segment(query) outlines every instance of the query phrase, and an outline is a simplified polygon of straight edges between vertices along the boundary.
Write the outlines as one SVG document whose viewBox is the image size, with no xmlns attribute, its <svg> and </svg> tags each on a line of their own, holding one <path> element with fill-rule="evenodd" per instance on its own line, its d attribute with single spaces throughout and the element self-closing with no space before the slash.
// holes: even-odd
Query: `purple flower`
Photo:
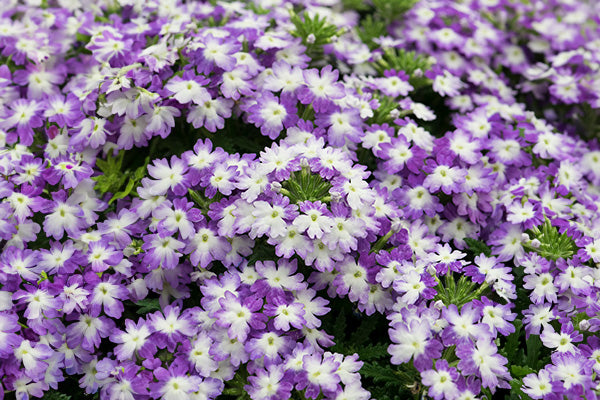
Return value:
<svg viewBox="0 0 600 400">
<path fill-rule="evenodd" d="M 592 387 L 591 373 L 593 361 L 572 353 L 564 352 L 556 352 L 552 354 L 552 364 L 547 366 L 546 369 L 550 374 L 553 381 L 560 381 L 563 390 L 570 391 L 572 395 L 580 394 L 585 390 Z"/>
<path fill-rule="evenodd" d="M 376 155 L 385 161 L 383 165 L 384 169 L 390 174 L 394 174 L 402 171 L 405 167 L 412 172 L 417 174 L 423 165 L 424 161 L 427 156 L 426 152 L 417 146 L 410 147 L 409 142 L 402 136 L 392 139 L 390 143 L 385 143 L 381 145 L 380 150 L 375 152 Z"/>
<path fill-rule="evenodd" d="M 497 346 L 488 338 L 484 337 L 477 340 L 475 344 L 471 342 L 462 342 L 457 345 L 456 354 L 460 359 L 458 366 L 462 373 L 466 375 L 474 374 L 482 378 L 482 386 L 489 388 L 493 394 L 497 388 L 510 388 L 509 381 L 513 380 L 506 366 L 508 360 L 504 357 L 498 354 Z"/>
<path fill-rule="evenodd" d="M 48 183 L 55 185 L 60 181 L 65 189 L 75 188 L 83 180 L 89 178 L 93 175 L 94 171 L 86 162 L 76 161 L 74 157 L 58 157 L 54 162 L 51 168 L 46 169 L 43 173 L 43 176 Z"/>
<path fill-rule="evenodd" d="M 179 342 L 183 341 L 186 337 L 190 337 L 194 335 L 195 330 L 189 318 L 185 315 L 181 315 L 180 307 L 166 306 L 163 311 L 159 311 L 148 316 L 149 322 L 154 332 L 152 335 L 153 342 L 160 348 L 166 348 L 170 352 L 174 352 Z"/>
<path fill-rule="evenodd" d="M 210 352 L 213 344 L 213 340 L 208 335 L 205 331 L 201 331 L 191 343 L 188 355 L 188 359 L 194 367 L 197 372 L 203 377 L 207 377 L 218 368 L 218 363 L 215 359 L 214 355 Z"/>
<path fill-rule="evenodd" d="M 151 394 L 154 398 L 168 400 L 185 399 L 189 399 L 191 395 L 199 390 L 202 380 L 199 376 L 188 375 L 188 369 L 185 363 L 176 359 L 167 369 L 160 367 L 154 370 L 154 376 L 157 381 L 149 384 Z"/>
<path fill-rule="evenodd" d="M 15 143 L 19 139 L 20 145 L 29 146 L 33 143 L 34 129 L 43 126 L 43 121 L 40 117 L 42 108 L 42 104 L 34 100 L 18 99 L 9 104 L 7 110 L 9 113 L 3 117 L 0 123 L 0 128 L 8 130 L 15 127 L 15 131 L 8 131 L 6 139 L 8 143 Z"/>
<path fill-rule="evenodd" d="M 381 91 L 385 95 L 395 98 L 401 96 L 407 96 L 409 92 L 413 90 L 413 86 L 408 81 L 409 77 L 404 71 L 386 70 L 384 73 L 384 78 L 376 78 L 374 83 L 376 88 Z"/>
<path fill-rule="evenodd" d="M 119 264 L 123 258 L 123 254 L 112 246 L 103 241 L 97 241 L 89 244 L 87 256 L 87 260 L 93 272 L 102 272 L 113 266 Z"/>
<path fill-rule="evenodd" d="M 101 339 L 107 337 L 112 333 L 115 326 L 114 322 L 111 319 L 104 316 L 94 317 L 88 314 L 80 314 L 77 321 L 68 325 L 66 334 L 67 344 L 71 349 L 80 346 L 84 349 L 92 352 L 100 345 Z"/>
<path fill-rule="evenodd" d="M 5 359 L 13 354 L 14 349 L 18 347 L 22 339 L 21 335 L 15 334 L 21 329 L 18 323 L 18 315 L 1 312 L 0 315 L 0 355 Z"/>
<path fill-rule="evenodd" d="M 393 343 L 387 348 L 392 357 L 390 362 L 397 365 L 409 362 L 413 357 L 413 363 L 418 370 L 422 371 L 432 367 L 432 360 L 441 356 L 442 344 L 436 339 L 432 338 L 432 332 L 428 322 L 414 319 L 408 323 L 400 323 L 389 330 L 390 339 Z"/>
<path fill-rule="evenodd" d="M 127 59 L 129 52 L 125 49 L 130 49 L 133 41 L 130 39 L 123 39 L 122 35 L 118 34 L 115 30 L 106 30 L 101 31 L 98 35 L 94 35 L 86 47 L 87 49 L 91 51 L 96 60 L 100 62 L 109 62 L 114 67 L 126 65 Z"/>
<path fill-rule="evenodd" d="M 236 60 L 233 56 L 240 48 L 239 43 L 230 40 L 230 41 L 208 34 L 202 38 L 202 49 L 197 52 L 199 56 L 201 53 L 201 58 L 198 64 L 198 70 L 200 73 L 209 74 L 215 66 L 226 71 L 231 71 L 236 65 Z"/>
<path fill-rule="evenodd" d="M 290 203 L 289 198 L 282 195 L 276 195 L 270 203 L 262 200 L 256 201 L 253 205 L 254 210 L 252 214 L 255 218 L 250 235 L 253 239 L 260 236 L 267 235 L 272 238 L 285 235 L 288 222 L 294 219 L 297 214 L 297 206 Z"/>
<path fill-rule="evenodd" d="M 496 335 L 496 331 L 505 336 L 507 336 L 515 331 L 515 327 L 511 322 L 516 318 L 516 314 L 510 311 L 511 305 L 509 304 L 503 305 L 495 303 L 484 296 L 480 300 L 474 299 L 473 304 L 481 309 L 482 318 L 482 322 L 488 325 L 491 329 L 493 335 Z"/>
<path fill-rule="evenodd" d="M 199 209 L 193 207 L 194 203 L 189 202 L 185 199 L 174 199 L 172 205 L 167 202 L 163 203 L 156 209 L 152 213 L 153 217 L 159 219 L 158 228 L 160 236 L 171 236 L 178 231 L 183 239 L 187 239 L 193 236 L 195 233 L 194 223 L 202 221 L 204 217 Z"/>
<path fill-rule="evenodd" d="M 569 353 L 578 354 L 579 350 L 575 347 L 574 343 L 582 341 L 583 335 L 575 330 L 572 323 L 570 322 L 561 326 L 560 333 L 555 332 L 553 328 L 550 326 L 545 327 L 540 337 L 541 340 L 544 345 L 549 348 L 554 349 L 559 353 Z"/>
<path fill-rule="evenodd" d="M 187 173 L 188 169 L 187 163 L 175 156 L 172 156 L 169 166 L 167 159 L 154 160 L 153 165 L 148 165 L 148 172 L 151 177 L 155 179 L 151 181 L 150 191 L 154 195 L 165 195 L 170 188 L 176 195 L 180 196 L 186 193 L 191 182 Z"/>
<path fill-rule="evenodd" d="M 274 317 L 271 321 L 272 325 L 276 330 L 285 331 L 289 331 L 291 326 L 300 330 L 306 323 L 305 319 L 303 317 L 305 313 L 303 304 L 295 302 L 291 303 L 279 296 L 274 296 L 271 302 L 267 303 L 264 308 L 265 314 L 269 316 Z"/>
<path fill-rule="evenodd" d="M 297 110 L 295 106 L 295 100 L 288 99 L 285 97 L 279 98 L 275 96 L 270 92 L 266 91 L 260 93 L 257 97 L 256 103 L 247 110 L 248 114 L 248 121 L 254 124 L 261 129 L 261 133 L 271 139 L 276 139 L 284 128 L 288 128 L 294 125 L 298 119 L 297 114 Z"/>
<path fill-rule="evenodd" d="M 331 354 L 330 356 L 314 354 L 315 355 L 305 355 L 302 360 L 302 366 L 305 373 L 300 376 L 300 380 L 296 387 L 297 390 L 302 390 L 306 388 L 305 392 L 305 396 L 312 399 L 316 399 L 322 389 L 325 392 L 334 392 L 339 388 L 340 378 L 336 372 L 340 365 Z"/>
<path fill-rule="evenodd" d="M 72 126 L 76 126 L 84 117 L 81 111 L 81 103 L 76 96 L 70 93 L 65 96 L 61 95 L 55 95 L 46 99 L 44 106 L 44 117 L 48 119 L 48 121 L 56 123 L 59 127 Z"/>
<path fill-rule="evenodd" d="M 35 379 L 39 374 L 43 374 L 48 366 L 47 360 L 55 353 L 48 345 L 40 343 L 34 343 L 33 347 L 31 340 L 24 339 L 14 351 L 14 355 L 17 360 L 22 363 L 28 376 Z"/>
<path fill-rule="evenodd" d="M 202 76 L 196 76 L 188 71 L 181 77 L 175 76 L 165 85 L 165 90 L 172 94 L 175 99 L 181 104 L 187 104 L 191 102 L 195 104 L 202 105 L 206 102 L 210 102 L 212 99 L 208 91 L 204 86 L 208 84 L 210 81 Z"/>
<path fill-rule="evenodd" d="M 215 313 L 214 317 L 217 325 L 228 329 L 227 333 L 231 339 L 236 339 L 242 342 L 246 340 L 251 329 L 261 329 L 265 327 L 266 316 L 258 312 L 263 307 L 263 300 L 255 296 L 250 296 L 242 298 L 228 291 L 224 295 L 219 301 L 221 309 Z"/>
<path fill-rule="evenodd" d="M 118 330 L 110 335 L 111 342 L 119 344 L 115 348 L 115 355 L 119 361 L 131 359 L 135 353 L 147 358 L 151 357 L 155 352 L 155 342 L 148 340 L 152 332 L 152 326 L 140 318 L 136 324 L 134 321 L 127 319 L 125 322 L 125 331 Z"/>
<path fill-rule="evenodd" d="M 262 86 L 267 90 L 274 92 L 281 92 L 281 96 L 292 98 L 297 89 L 304 84 L 304 79 L 302 69 L 296 66 L 292 66 L 283 59 L 272 64 L 272 74 L 266 76 Z"/>
<path fill-rule="evenodd" d="M 332 100 L 341 99 L 344 95 L 344 89 L 342 84 L 337 82 L 339 74 L 338 70 L 333 70 L 332 65 L 328 65 L 320 71 L 316 69 L 303 70 L 303 76 L 306 84 L 298 90 L 298 98 L 301 103 L 307 105 L 312 104 L 313 109 L 317 112 L 325 113 L 329 111 L 333 108 L 333 104 Z"/>
<path fill-rule="evenodd" d="M 444 318 L 449 324 L 443 331 L 442 336 L 445 345 L 458 344 L 465 342 L 469 343 L 473 340 L 482 340 L 491 338 L 491 332 L 488 325 L 479 323 L 481 317 L 480 310 L 471 303 L 464 304 L 459 314 L 457 305 L 451 304 L 446 308 L 441 311 Z"/>
<path fill-rule="evenodd" d="M 216 131 L 224 128 L 225 119 L 231 117 L 234 103 L 232 100 L 224 98 L 216 97 L 218 98 L 205 100 L 203 103 L 192 107 L 188 113 L 186 120 L 196 128 L 204 127 L 210 132 L 216 132 Z"/>
<path fill-rule="evenodd" d="M 144 243 L 141 248 L 145 251 L 143 261 L 153 269 L 161 267 L 167 269 L 173 269 L 178 265 L 181 255 L 180 251 L 185 247 L 185 243 L 175 239 L 171 236 L 163 237 L 157 234 L 153 234 L 144 236 Z"/>
<path fill-rule="evenodd" d="M 254 375 L 248 377 L 248 381 L 251 385 L 245 385 L 245 389 L 253 400 L 273 400 L 289 398 L 294 384 L 286 377 L 287 373 L 282 364 L 279 365 L 270 365 L 264 369 L 260 369 L 255 371 Z"/>
<path fill-rule="evenodd" d="M 216 234 L 214 225 L 212 224 L 208 226 L 200 227 L 196 230 L 194 235 L 189 241 L 188 245 L 185 247 L 184 252 L 190 254 L 190 260 L 193 265 L 199 266 L 206 269 L 213 260 L 222 260 L 225 256 L 232 248 L 231 243 L 224 237 Z"/>
<path fill-rule="evenodd" d="M 435 370 L 431 369 L 421 372 L 421 380 L 424 385 L 429 387 L 428 394 L 435 400 L 440 400 L 444 398 L 453 399 L 459 395 L 457 384 L 458 374 L 455 367 L 449 367 L 448 362 L 444 359 L 436 361 Z"/>
<path fill-rule="evenodd" d="M 124 308 L 122 301 L 126 299 L 128 295 L 127 289 L 115 278 L 109 277 L 102 281 L 93 283 L 92 296 L 90 303 L 90 308 L 92 315 L 97 316 L 99 315 L 102 308 L 107 315 L 114 318 L 120 318 L 123 312 Z"/>
<path fill-rule="evenodd" d="M 252 285 L 251 290 L 258 293 L 269 293 L 276 297 L 280 297 L 284 296 L 284 291 L 294 291 L 306 289 L 307 285 L 302 274 L 294 274 L 297 270 L 297 261 L 280 260 L 277 265 L 272 261 L 257 261 L 254 266 L 257 273 L 262 279 L 258 280 Z"/>
<path fill-rule="evenodd" d="M 465 177 L 468 173 L 464 169 L 457 167 L 440 164 L 432 160 L 427 163 L 425 170 L 428 174 L 423 183 L 423 186 L 430 190 L 431 194 L 441 190 L 443 193 L 448 194 L 457 193 L 461 191 L 461 186 L 465 181 Z"/>
</svg>

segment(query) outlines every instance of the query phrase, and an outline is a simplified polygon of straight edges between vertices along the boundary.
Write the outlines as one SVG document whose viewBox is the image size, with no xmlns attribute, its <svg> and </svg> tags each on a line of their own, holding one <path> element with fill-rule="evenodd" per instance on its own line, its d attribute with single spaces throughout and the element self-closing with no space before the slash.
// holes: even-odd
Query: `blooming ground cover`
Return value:
<svg viewBox="0 0 600 400">
<path fill-rule="evenodd" d="M 256 0 L 245 2 L 162 0 L 2 0 L 0 20 L 0 398 L 89 399 L 338 399 L 597 399 L 600 393 L 600 150 L 598 142 L 600 97 L 600 6 L 596 1 L 558 0 Z"/>
</svg>

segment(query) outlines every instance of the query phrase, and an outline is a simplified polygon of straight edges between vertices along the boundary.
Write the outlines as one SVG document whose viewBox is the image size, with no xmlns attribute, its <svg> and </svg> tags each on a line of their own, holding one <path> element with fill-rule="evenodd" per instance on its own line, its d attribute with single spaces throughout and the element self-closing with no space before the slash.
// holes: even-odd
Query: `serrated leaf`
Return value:
<svg viewBox="0 0 600 400">
<path fill-rule="evenodd" d="M 125 189 L 114 194 L 109 201 L 109 205 L 116 201 L 116 200 L 124 198 L 130 194 L 136 183 L 133 179 L 130 179 Z"/>
<path fill-rule="evenodd" d="M 383 383 L 402 387 L 414 383 L 414 379 L 415 377 L 397 369 L 388 364 L 384 366 L 375 363 L 365 362 L 359 372 L 362 376 L 370 378 L 376 383 Z"/>
<path fill-rule="evenodd" d="M 511 390 L 510 399 L 527 400 L 531 400 L 531 398 L 525 393 L 521 389 L 523 385 L 522 379 L 514 379 L 510 382 Z"/>
<path fill-rule="evenodd" d="M 150 157 L 146 157 L 144 165 L 141 166 L 136 169 L 133 175 L 133 178 L 138 181 L 145 177 L 147 169 L 147 166 L 150 161 Z"/>
<path fill-rule="evenodd" d="M 479 255 L 483 253 L 485 256 L 490 257 L 491 255 L 491 248 L 484 243 L 484 242 L 471 238 L 465 238 L 464 240 L 468 247 L 468 249 L 467 250 L 471 252 L 475 255 Z"/>
<path fill-rule="evenodd" d="M 134 304 L 139 307 L 137 311 L 135 312 L 139 315 L 144 315 L 151 312 L 157 311 L 161 309 L 158 298 L 154 298 L 152 299 L 143 299 Z"/>
<path fill-rule="evenodd" d="M 346 334 L 346 325 L 347 327 L 345 313 L 341 312 L 340 312 L 337 317 L 335 323 L 333 331 L 331 332 L 335 339 L 339 341 L 344 339 Z"/>
<path fill-rule="evenodd" d="M 510 364 L 521 365 L 525 360 L 525 355 L 521 345 L 520 338 L 522 331 L 522 321 L 518 319 L 513 322 L 516 331 L 507 336 L 505 344 L 503 348 L 504 353 Z"/>
<path fill-rule="evenodd" d="M 354 331 L 350 338 L 349 342 L 354 345 L 361 345 L 368 342 L 370 339 L 371 333 L 376 329 L 376 325 L 372 323 L 367 319 L 363 319 L 358 327 Z"/>
<path fill-rule="evenodd" d="M 520 379 L 530 374 L 535 372 L 533 369 L 528 366 L 515 365 L 511 365 L 511 374 L 514 378 L 518 378 Z"/>
<path fill-rule="evenodd" d="M 72 397 L 69 395 L 52 390 L 51 391 L 45 392 L 43 395 L 43 399 L 46 400 L 70 400 Z"/>
<path fill-rule="evenodd" d="M 361 348 L 357 351 L 360 360 L 365 361 L 370 361 L 378 359 L 390 356 L 387 350 L 389 345 L 387 344 L 379 344 L 377 345 L 373 345 L 365 346 Z"/>
</svg>

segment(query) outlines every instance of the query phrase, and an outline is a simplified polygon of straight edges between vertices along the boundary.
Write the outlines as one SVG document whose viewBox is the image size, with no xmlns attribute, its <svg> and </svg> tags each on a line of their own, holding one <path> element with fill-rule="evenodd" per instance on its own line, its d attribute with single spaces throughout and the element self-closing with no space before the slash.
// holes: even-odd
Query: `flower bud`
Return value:
<svg viewBox="0 0 600 400">
<path fill-rule="evenodd" d="M 12 293 L 7 291 L 0 291 L 0 311 L 6 311 L 12 309 L 13 305 L 12 300 Z"/>
<path fill-rule="evenodd" d="M 434 304 L 434 308 L 438 310 L 442 310 L 444 308 L 444 304 L 441 300 L 437 300 Z"/>
</svg>

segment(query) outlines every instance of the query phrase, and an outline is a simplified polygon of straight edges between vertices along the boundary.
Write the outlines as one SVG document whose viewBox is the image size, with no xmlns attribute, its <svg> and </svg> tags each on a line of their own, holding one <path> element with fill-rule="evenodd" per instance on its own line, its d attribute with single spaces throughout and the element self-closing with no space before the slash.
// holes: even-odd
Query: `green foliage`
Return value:
<svg viewBox="0 0 600 400">
<path fill-rule="evenodd" d="M 269 260 L 276 261 L 279 259 L 275 253 L 275 247 L 267 243 L 266 237 L 256 238 L 252 254 L 248 259 L 248 264 L 251 265 L 255 264 L 258 261 L 264 261 Z"/>
<path fill-rule="evenodd" d="M 290 178 L 282 183 L 281 193 L 288 197 L 292 203 L 297 203 L 308 200 L 312 202 L 319 201 L 326 203 L 330 201 L 331 199 L 329 192 L 332 186 L 329 182 L 323 180 L 321 176 L 317 174 L 313 174 L 308 167 L 304 167 L 298 172 L 292 172 Z"/>
<path fill-rule="evenodd" d="M 358 354 L 359 360 L 363 362 L 363 366 L 359 372 L 362 377 L 363 387 L 371 392 L 372 398 L 383 399 L 405 399 L 412 396 L 411 391 L 418 379 L 418 372 L 410 363 L 399 366 L 391 365 L 387 349 L 390 344 L 387 332 L 389 327 L 385 316 L 377 313 L 367 317 L 360 313 L 345 299 L 334 299 L 329 306 L 338 313 L 330 313 L 323 317 L 323 329 L 334 336 L 335 345 L 328 350 L 347 355 Z"/>
<path fill-rule="evenodd" d="M 143 299 L 134 304 L 138 307 L 139 307 L 136 311 L 137 314 L 142 315 L 157 311 L 161 309 L 158 298 L 149 298 L 151 299 L 146 298 L 148 299 Z"/>
<path fill-rule="evenodd" d="M 523 384 L 522 378 L 531 373 L 535 373 L 549 362 L 550 355 L 542 352 L 544 349 L 539 335 L 531 335 L 525 340 L 525 334 L 522 321 L 519 318 L 512 323 L 515 327 L 515 331 L 504 339 L 504 343 L 499 348 L 499 353 L 507 358 L 512 378 L 509 399 L 530 399 L 521 389 Z M 523 342 L 526 342 L 524 347 Z"/>
<path fill-rule="evenodd" d="M 342 0 L 342 4 L 344 9 L 349 10 L 360 11 L 358 12 L 369 10 L 370 6 L 368 2 L 364 0 Z"/>
<path fill-rule="evenodd" d="M 479 299 L 488 289 L 488 285 L 485 281 L 483 284 L 478 284 L 471 281 L 464 275 L 461 275 L 457 282 L 453 273 L 451 271 L 441 279 L 436 277 L 438 284 L 435 288 L 437 293 L 434 299 L 436 300 L 440 300 L 447 306 L 454 303 L 460 311 L 463 305 L 475 299 Z"/>
<path fill-rule="evenodd" d="M 372 15 L 368 15 L 361 21 L 357 32 L 362 42 L 368 45 L 372 49 L 373 49 L 379 46 L 373 42 L 373 39 L 383 36 L 387 34 L 387 24 L 383 21 L 377 18 Z"/>
<path fill-rule="evenodd" d="M 95 189 L 99 191 L 101 194 L 112 193 L 113 195 L 109 201 L 109 205 L 116 200 L 121 199 L 131 194 L 138 184 L 141 179 L 145 176 L 147 165 L 150 159 L 148 156 L 143 165 L 133 170 L 129 169 L 123 170 L 123 162 L 126 152 L 125 150 L 121 150 L 116 156 L 110 153 L 105 161 L 99 158 L 96 161 L 96 165 L 102 172 L 102 174 L 93 178 L 96 182 Z"/>
<path fill-rule="evenodd" d="M 220 399 L 251 400 L 247 392 L 243 387 L 249 383 L 247 379 L 249 374 L 244 366 L 241 366 L 236 372 L 233 378 L 225 383 L 225 387 L 221 395 L 216 398 L 222 400 Z"/>
<path fill-rule="evenodd" d="M 220 199 L 214 197 L 210 199 L 200 192 L 192 190 L 193 189 L 188 189 L 188 193 L 192 201 L 198 206 L 202 213 L 206 216 L 209 210 L 210 204 Z"/>
<path fill-rule="evenodd" d="M 44 393 L 44 397 L 42 397 L 46 400 L 71 400 L 72 396 L 52 390 Z"/>
<path fill-rule="evenodd" d="M 374 6 L 377 14 L 384 16 L 388 22 L 391 22 L 398 19 L 400 16 L 412 8 L 419 0 L 372 0 Z"/>
<path fill-rule="evenodd" d="M 376 98 L 379 102 L 379 107 L 373 110 L 373 116 L 369 120 L 369 124 L 380 124 L 389 123 L 396 119 L 392 117 L 390 113 L 394 110 L 398 108 L 398 101 L 390 96 L 386 96 L 374 94 L 373 98 Z"/>
<path fill-rule="evenodd" d="M 472 253 L 475 257 L 483 253 L 485 256 L 490 257 L 491 255 L 491 248 L 481 241 L 471 238 L 465 238 L 464 240 L 468 247 L 467 251 Z"/>
<path fill-rule="evenodd" d="M 405 71 L 410 77 L 409 81 L 414 88 L 417 89 L 428 85 L 430 80 L 416 72 L 419 71 L 423 73 L 430 68 L 430 63 L 425 57 L 413 51 L 407 51 L 403 49 L 398 49 L 386 48 L 383 53 L 381 59 L 375 62 L 374 67 L 381 76 L 385 70 Z"/>
<path fill-rule="evenodd" d="M 532 239 L 539 241 L 539 245 L 535 245 L 531 242 L 524 243 L 523 246 L 526 250 L 535 252 L 546 259 L 555 261 L 561 258 L 565 259 L 569 259 L 575 255 L 579 249 L 571 237 L 564 233 L 560 234 L 558 229 L 552 225 L 549 219 L 545 218 L 544 222 L 541 226 L 530 229 L 527 232 Z"/>
<path fill-rule="evenodd" d="M 328 23 L 326 17 L 320 17 L 317 13 L 314 17 L 310 17 L 307 13 L 302 14 L 302 18 L 297 14 L 292 12 L 290 19 L 295 27 L 291 34 L 302 39 L 302 44 L 307 47 L 306 53 L 314 60 L 320 58 L 323 53 L 323 46 L 330 43 L 334 36 L 341 34 L 336 26 Z"/>
<path fill-rule="evenodd" d="M 397 400 L 410 398 L 420 391 L 420 379 L 418 371 L 411 365 L 405 364 L 399 367 L 394 367 L 388 364 L 382 365 L 376 362 L 365 363 L 360 371 L 361 376 L 366 380 L 371 380 L 374 384 L 370 389 L 372 397 L 382 400 Z"/>
<path fill-rule="evenodd" d="M 520 338 L 522 335 L 522 329 L 523 325 L 521 320 L 518 319 L 513 322 L 516 331 L 506 337 L 503 354 L 508 360 L 510 365 L 517 365 L 521 363 L 525 358 L 525 354 L 524 350 L 520 345 Z"/>
</svg>

